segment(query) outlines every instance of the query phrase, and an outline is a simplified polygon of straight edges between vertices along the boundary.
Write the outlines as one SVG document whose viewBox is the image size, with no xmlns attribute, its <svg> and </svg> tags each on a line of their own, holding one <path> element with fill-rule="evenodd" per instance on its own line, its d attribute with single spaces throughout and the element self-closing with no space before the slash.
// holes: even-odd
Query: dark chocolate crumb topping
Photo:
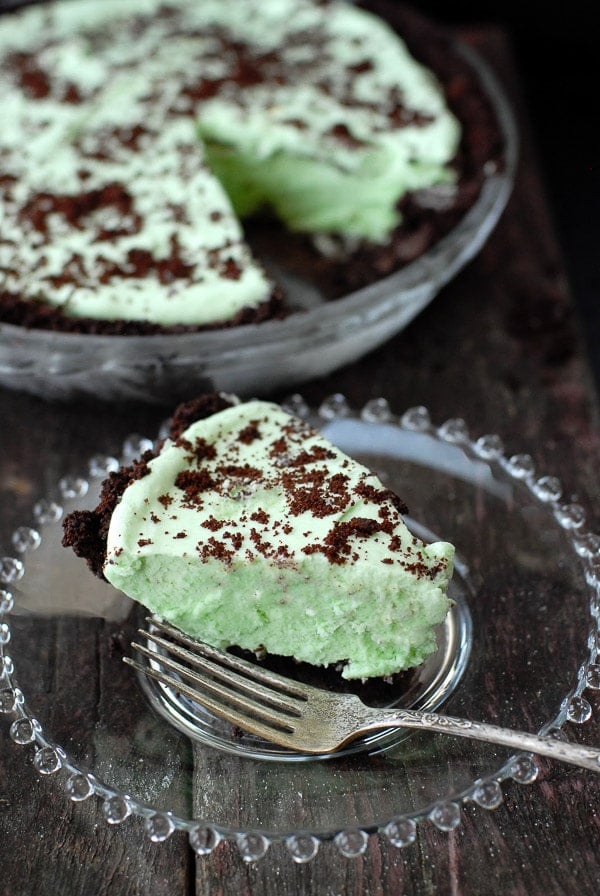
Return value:
<svg viewBox="0 0 600 896">
<path fill-rule="evenodd" d="M 164 532 L 176 540 L 191 536 L 178 522 L 177 505 L 190 510 L 201 510 L 207 493 L 217 493 L 237 502 L 252 496 L 257 488 L 282 487 L 287 509 L 287 518 L 274 520 L 264 508 L 255 504 L 245 514 L 243 503 L 238 503 L 235 517 L 222 519 L 213 514 L 199 522 L 198 534 L 203 529 L 207 534 L 196 542 L 195 551 L 202 561 L 217 559 L 228 565 L 241 550 L 250 559 L 259 556 L 284 565 L 295 561 L 290 549 L 280 543 L 279 533 L 290 534 L 294 529 L 293 518 L 302 516 L 319 520 L 337 516 L 360 502 L 377 506 L 377 516 L 356 515 L 344 520 L 333 519 L 325 535 L 317 540 L 303 519 L 303 537 L 308 542 L 301 550 L 305 555 L 322 554 L 330 564 L 340 565 L 357 560 L 360 543 L 374 536 L 384 537 L 387 555 L 382 562 L 399 564 L 419 577 L 437 575 L 441 567 L 424 561 L 415 538 L 407 549 L 394 529 L 406 507 L 389 489 L 378 488 L 369 472 L 361 473 L 359 484 L 351 486 L 349 476 L 337 467 L 331 473 L 327 462 L 338 457 L 334 449 L 306 442 L 317 434 L 305 421 L 292 419 L 282 427 L 280 437 L 265 444 L 265 452 L 274 463 L 263 470 L 246 462 L 240 462 L 242 447 L 262 438 L 260 419 L 245 425 L 229 436 L 217 447 L 203 438 L 183 438 L 183 432 L 195 422 L 232 405 L 223 395 L 211 394 L 179 406 L 171 420 L 170 432 L 177 446 L 184 452 L 188 467 L 175 475 L 172 494 L 162 494 L 158 500 L 166 508 L 171 508 L 172 527 Z M 111 516 L 122 493 L 129 483 L 146 475 L 154 452 L 146 452 L 141 461 L 110 475 L 103 485 L 100 502 L 95 511 L 78 511 L 65 518 L 64 543 L 86 559 L 95 573 L 101 575 L 106 552 L 106 539 Z M 150 510 L 148 517 L 152 523 L 162 522 L 160 516 Z M 139 548 L 147 546 L 152 540 L 139 535 Z M 249 534 L 245 537 L 238 527 L 249 526 Z M 276 465 L 277 458 L 286 458 L 283 466 Z"/>
</svg>

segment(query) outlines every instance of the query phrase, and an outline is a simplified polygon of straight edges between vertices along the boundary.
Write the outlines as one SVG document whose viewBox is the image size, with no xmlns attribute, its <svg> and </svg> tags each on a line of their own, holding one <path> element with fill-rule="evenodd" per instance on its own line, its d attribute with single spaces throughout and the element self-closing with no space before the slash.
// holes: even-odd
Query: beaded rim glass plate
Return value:
<svg viewBox="0 0 600 896">
<path fill-rule="evenodd" d="M 442 735 L 415 732 L 386 750 L 312 763 L 270 763 L 228 754 L 204 745 L 194 746 L 140 700 L 136 713 L 142 721 L 125 740 L 107 729 L 106 719 L 93 726 L 94 754 L 79 743 L 78 721 L 60 716 L 60 693 L 47 694 L 39 658 L 44 646 L 44 620 L 67 625 L 72 614 L 61 602 L 74 574 L 77 599 L 82 597 L 79 560 L 57 584 L 52 575 L 66 562 L 60 546 L 60 517 L 70 505 L 86 506 L 87 491 L 120 462 L 115 458 L 95 457 L 84 475 L 69 475 L 33 506 L 33 521 L 13 532 L 13 554 L 0 558 L 0 713 L 8 723 L 14 747 L 33 753 L 34 768 L 75 802 L 95 797 L 108 824 L 119 824 L 132 814 L 144 818 L 146 834 L 154 843 L 166 840 L 176 829 L 185 831 L 196 854 L 209 854 L 223 838 L 235 842 L 246 862 L 261 858 L 273 842 L 282 841 L 296 863 L 312 860 L 322 842 L 332 839 L 341 854 L 350 858 L 365 852 L 370 834 L 380 833 L 398 848 L 414 842 L 418 824 L 429 823 L 446 832 L 460 824 L 462 804 L 469 800 L 488 810 L 500 806 L 507 781 L 533 783 L 539 770 L 530 754 L 504 755 L 502 750 Z M 453 419 L 435 427 L 424 408 L 413 408 L 397 417 L 382 398 L 371 401 L 359 412 L 352 411 L 343 395 L 333 395 L 314 413 L 297 394 L 285 402 L 287 409 L 318 424 L 333 442 L 376 470 L 391 488 L 401 489 L 419 523 L 454 540 L 474 589 L 469 598 L 473 627 L 471 654 L 462 678 L 444 707 L 451 714 L 482 718 L 561 737 L 563 724 L 588 722 L 593 710 L 585 692 L 600 689 L 600 538 L 586 529 L 583 508 L 563 500 L 560 481 L 537 472 L 529 454 L 507 455 L 497 434 L 471 438 L 463 420 Z M 566 616 L 578 627 L 582 662 L 577 676 L 560 659 Z M 103 608 L 104 619 L 123 617 L 118 594 L 106 586 L 113 598 Z M 149 446 L 149 440 L 134 438 L 124 444 L 124 460 Z M 497 690 L 487 691 L 492 664 L 504 698 L 498 703 Z M 52 723 L 67 731 L 68 743 L 54 740 Z M 83 694 L 91 686 L 83 669 L 76 684 Z M 108 703 L 117 705 L 122 698 L 116 682 Z M 190 779 L 183 795 L 172 787 L 183 778 Z M 144 766 L 144 779 L 126 766 Z M 494 665 L 494 653 L 502 645 L 505 652 Z M 163 777 L 162 783 L 147 783 L 152 774 Z M 100 639 L 109 639 L 109 629 L 100 628 Z M 64 659 L 72 679 L 72 657 Z M 113 670 L 126 668 L 117 656 Z M 128 678 L 125 689 L 130 699 L 132 679 Z M 181 811 L 187 797 L 192 812 Z"/>
<path fill-rule="evenodd" d="M 285 388 L 328 373 L 366 354 L 409 324 L 482 247 L 504 210 L 515 178 L 518 138 L 512 109 L 494 75 L 473 49 L 458 43 L 455 48 L 475 70 L 496 113 L 504 141 L 503 169 L 488 172 L 477 201 L 456 226 L 419 258 L 393 274 L 337 300 L 327 302 L 311 285 L 277 271 L 292 305 L 303 309 L 283 320 L 208 332 L 149 336 L 101 336 L 30 330 L 0 322 L 0 385 L 45 397 L 64 400 L 87 395 L 104 400 L 121 399 L 159 403 L 185 399 L 202 391 L 223 390 L 247 396 Z"/>
</svg>

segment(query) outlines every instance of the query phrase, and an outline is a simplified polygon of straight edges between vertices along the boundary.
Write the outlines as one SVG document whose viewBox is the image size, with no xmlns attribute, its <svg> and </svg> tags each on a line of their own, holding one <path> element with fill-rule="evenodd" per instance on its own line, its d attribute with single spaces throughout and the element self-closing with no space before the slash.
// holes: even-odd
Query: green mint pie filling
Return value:
<svg viewBox="0 0 600 896">
<path fill-rule="evenodd" d="M 148 463 L 148 473 L 128 486 L 114 512 L 109 529 L 104 575 L 113 585 L 192 636 L 222 648 L 232 645 L 292 657 L 315 665 L 344 664 L 342 675 L 347 678 L 383 676 L 420 664 L 435 648 L 435 627 L 445 619 L 450 603 L 445 593 L 452 571 L 453 547 L 447 543 L 424 544 L 410 533 L 401 516 L 402 505 L 371 471 L 346 456 L 305 423 L 267 402 L 254 401 L 234 406 L 190 426 L 176 441 L 166 441 L 159 455 Z"/>
<path fill-rule="evenodd" d="M 455 173 L 451 167 L 460 139 L 460 126 L 446 106 L 442 90 L 432 74 L 413 59 L 402 40 L 381 19 L 340 1 L 322 5 L 290 0 L 273 0 L 262 5 L 270 27 L 259 35 L 255 24 L 252 34 L 262 59 L 276 52 L 281 64 L 267 66 L 272 78 L 267 84 L 250 66 L 246 77 L 257 81 L 234 86 L 205 99 L 197 108 L 198 129 L 207 146 L 207 157 L 239 214 L 244 217 L 266 204 L 292 230 L 333 233 L 384 243 L 400 220 L 397 203 L 407 192 L 455 181 Z M 248 23 L 232 18 L 227 25 L 242 40 Z"/>
<path fill-rule="evenodd" d="M 233 147 L 211 142 L 207 139 L 205 150 L 209 165 L 224 187 L 237 214 L 244 218 L 267 207 L 292 231 L 315 233 L 329 233 L 381 243 L 402 220 L 396 205 L 406 192 L 434 185 L 453 182 L 453 175 L 441 166 L 423 161 L 403 162 L 391 148 L 375 148 L 363 157 L 360 168 L 356 171 L 339 168 L 324 160 L 295 155 L 285 150 L 279 150 L 264 160 Z"/>
</svg>

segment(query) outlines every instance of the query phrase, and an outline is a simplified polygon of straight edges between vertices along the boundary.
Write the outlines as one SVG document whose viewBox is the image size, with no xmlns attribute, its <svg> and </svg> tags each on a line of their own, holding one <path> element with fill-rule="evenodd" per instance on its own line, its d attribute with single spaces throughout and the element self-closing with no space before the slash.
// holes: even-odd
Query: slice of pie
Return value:
<svg viewBox="0 0 600 896">
<path fill-rule="evenodd" d="M 107 479 L 96 511 L 78 511 L 66 517 L 64 543 L 86 559 L 93 570 L 150 610 L 196 638 L 222 648 L 233 646 L 289 657 L 318 666 L 343 665 L 343 678 L 383 677 L 420 664 L 435 648 L 435 627 L 444 620 L 450 603 L 445 591 L 452 572 L 453 548 L 449 543 L 424 544 L 411 534 L 401 517 L 406 507 L 366 468 L 345 455 L 304 421 L 289 415 L 277 405 L 261 401 L 235 403 L 214 394 L 182 407 L 174 418 L 170 436 L 156 452 Z"/>
</svg>

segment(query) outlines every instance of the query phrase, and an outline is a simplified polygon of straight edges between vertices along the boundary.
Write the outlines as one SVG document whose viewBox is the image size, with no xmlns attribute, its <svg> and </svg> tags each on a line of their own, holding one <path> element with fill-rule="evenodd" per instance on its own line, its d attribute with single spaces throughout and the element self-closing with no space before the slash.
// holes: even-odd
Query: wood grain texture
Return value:
<svg viewBox="0 0 600 896">
<path fill-rule="evenodd" d="M 504 804 L 493 813 L 469 805 L 460 828 L 448 836 L 428 824 L 420 825 L 417 843 L 402 852 L 373 837 L 363 858 L 345 861 L 326 843 L 312 864 L 296 867 L 279 844 L 259 864 L 245 865 L 234 845 L 222 844 L 210 858 L 195 861 L 180 834 L 161 845 L 150 844 L 134 818 L 113 829 L 103 822 L 96 801 L 72 806 L 65 798 L 60 782 L 43 781 L 31 768 L 31 753 L 12 746 L 4 723 L 0 728 L 0 896 L 89 896 L 189 896 L 398 896 L 475 896 L 499 892 L 511 896 L 596 896 L 600 882 L 599 834 L 600 776 L 545 764 L 539 782 L 530 786 L 507 785 Z M 303 389 L 305 396 L 316 405 L 328 394 L 342 390 L 356 406 L 383 394 L 397 411 L 419 404 L 428 405 L 436 421 L 463 415 L 474 433 L 500 432 L 509 451 L 530 451 L 543 469 L 562 477 L 571 497 L 584 502 L 593 525 L 600 529 L 598 403 L 592 389 L 574 310 L 527 127 L 514 82 L 514 65 L 503 33 L 487 29 L 472 29 L 462 35 L 494 65 L 518 105 L 522 131 L 521 163 L 514 194 L 500 224 L 481 254 L 406 331 L 361 361 Z M 0 395 L 0 495 L 2 502 L 0 541 L 5 553 L 12 529 L 28 515 L 34 496 L 43 495 L 60 475 L 94 453 L 113 453 L 129 432 L 155 433 L 162 416 L 160 410 L 135 407 L 60 406 L 2 391 Z M 595 720 L 571 736 L 600 743 L 600 727 Z M 581 658 L 569 631 L 565 631 L 565 648 L 574 673 Z M 92 725 L 97 706 L 89 698 L 84 704 L 85 724 Z M 81 662 L 92 637 L 90 632 L 78 635 Z M 232 812 L 238 795 L 232 782 Z M 594 700 L 595 715 L 600 717 L 600 700 Z M 77 688 L 73 682 L 68 704 Z"/>
</svg>

